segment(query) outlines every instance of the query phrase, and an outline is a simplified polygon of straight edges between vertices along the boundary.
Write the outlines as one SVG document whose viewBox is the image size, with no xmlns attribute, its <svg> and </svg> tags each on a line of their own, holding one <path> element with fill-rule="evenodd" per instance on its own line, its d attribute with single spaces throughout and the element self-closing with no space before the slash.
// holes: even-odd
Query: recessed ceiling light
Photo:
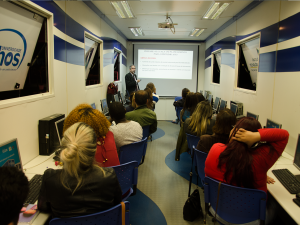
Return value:
<svg viewBox="0 0 300 225">
<path fill-rule="evenodd" d="M 132 32 L 134 36 L 144 36 L 144 34 L 141 27 L 129 27 L 130 31 Z"/>
<path fill-rule="evenodd" d="M 198 37 L 199 36 L 204 32 L 205 28 L 195 28 L 190 32 L 189 36 L 194 36 Z"/>
<path fill-rule="evenodd" d="M 209 19 L 213 20 L 214 19 L 218 19 L 219 17 L 223 12 L 230 4 L 232 2 L 215 2 L 213 3 L 212 3 L 210 7 L 203 17 L 203 19 Z"/>
<path fill-rule="evenodd" d="M 127 1 L 110 1 L 111 4 L 116 11 L 117 15 L 121 18 L 123 19 L 128 18 L 135 18 L 135 17 L 130 7 L 130 6 Z"/>
</svg>

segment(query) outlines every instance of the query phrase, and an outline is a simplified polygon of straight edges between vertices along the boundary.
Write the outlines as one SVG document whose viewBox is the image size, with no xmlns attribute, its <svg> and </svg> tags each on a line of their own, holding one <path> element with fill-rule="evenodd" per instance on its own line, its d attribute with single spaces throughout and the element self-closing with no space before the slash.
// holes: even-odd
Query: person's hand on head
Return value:
<svg viewBox="0 0 300 225">
<path fill-rule="evenodd" d="M 254 132 L 248 131 L 242 128 L 240 128 L 236 133 L 234 137 L 231 138 L 234 140 L 236 140 L 245 143 L 250 147 L 255 143 L 260 141 L 261 137 L 259 132 Z"/>
<path fill-rule="evenodd" d="M 268 176 L 267 177 L 267 184 L 274 184 L 275 182 L 276 181 L 272 178 Z"/>
</svg>

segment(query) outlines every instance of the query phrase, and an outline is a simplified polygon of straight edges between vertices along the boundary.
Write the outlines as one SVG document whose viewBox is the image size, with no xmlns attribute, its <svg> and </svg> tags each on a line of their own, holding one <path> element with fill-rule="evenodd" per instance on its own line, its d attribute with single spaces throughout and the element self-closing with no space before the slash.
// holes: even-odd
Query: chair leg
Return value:
<svg viewBox="0 0 300 225">
<path fill-rule="evenodd" d="M 133 192 L 131 196 L 136 195 L 137 189 L 137 185 L 133 185 Z"/>
<path fill-rule="evenodd" d="M 144 162 L 145 156 L 143 156 L 142 159 L 141 163 L 139 165 L 143 164 Z"/>
</svg>

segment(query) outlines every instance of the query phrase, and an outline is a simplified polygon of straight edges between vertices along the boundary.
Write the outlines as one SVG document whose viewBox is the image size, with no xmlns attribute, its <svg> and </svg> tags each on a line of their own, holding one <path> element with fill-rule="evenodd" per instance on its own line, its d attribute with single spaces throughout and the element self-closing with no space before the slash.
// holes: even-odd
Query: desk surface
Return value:
<svg viewBox="0 0 300 225">
<path fill-rule="evenodd" d="M 36 174 L 43 174 L 46 169 L 51 168 L 56 169 L 63 168 L 60 166 L 55 166 L 54 159 L 53 161 L 53 156 L 38 156 L 32 160 L 24 166 L 25 174 L 28 178 L 29 180 Z M 40 213 L 33 222 L 32 225 L 41 225 L 45 224 L 45 223 L 50 216 L 50 214 L 48 213 Z"/>
<path fill-rule="evenodd" d="M 300 211 L 300 207 L 295 204 L 292 199 L 295 199 L 295 195 L 294 194 L 290 194 L 287 190 L 280 182 L 275 176 L 272 172 L 272 170 L 277 169 L 287 169 L 291 171 L 294 175 L 296 175 L 300 174 L 300 172 L 293 164 L 293 157 L 288 154 L 284 152 L 282 155 L 270 170 L 268 171 L 267 175 L 275 180 L 275 184 L 267 184 L 268 190 L 277 201 L 282 207 L 291 217 L 298 224 L 300 224 L 300 217 L 299 215 Z"/>
</svg>

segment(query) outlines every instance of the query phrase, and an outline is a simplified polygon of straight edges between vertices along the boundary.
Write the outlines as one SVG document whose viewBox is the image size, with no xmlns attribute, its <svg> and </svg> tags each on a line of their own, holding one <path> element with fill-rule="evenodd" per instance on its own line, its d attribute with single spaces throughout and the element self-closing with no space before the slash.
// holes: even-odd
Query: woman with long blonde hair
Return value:
<svg viewBox="0 0 300 225">
<path fill-rule="evenodd" d="M 52 216 L 62 218 L 80 216 L 94 213 L 108 209 L 121 202 L 122 192 L 116 175 L 113 168 L 100 168 L 95 162 L 95 156 L 97 149 L 97 137 L 93 129 L 88 125 L 82 122 L 78 122 L 69 127 L 64 133 L 61 143 L 60 150 L 61 148 L 60 158 L 63 165 L 63 169 L 47 169 L 44 173 L 38 204 L 39 210 L 43 212 L 52 212 Z"/>
<path fill-rule="evenodd" d="M 203 101 L 199 103 L 198 103 L 191 117 L 185 120 L 184 127 L 185 134 L 186 133 L 191 134 L 199 137 L 204 134 L 212 134 L 212 128 L 214 124 L 214 120 L 211 120 L 212 114 L 212 110 L 211 106 L 208 101 Z"/>
<path fill-rule="evenodd" d="M 79 104 L 76 108 L 72 110 L 66 118 L 64 124 L 63 132 L 65 132 L 69 127 L 78 122 L 82 122 L 92 127 L 97 137 L 97 149 L 95 157 L 96 161 L 103 167 L 109 167 L 113 166 L 120 165 L 116 146 L 113 133 L 109 129 L 111 123 L 107 119 L 104 114 L 103 114 L 98 110 L 93 108 L 88 104 Z"/>
</svg>

